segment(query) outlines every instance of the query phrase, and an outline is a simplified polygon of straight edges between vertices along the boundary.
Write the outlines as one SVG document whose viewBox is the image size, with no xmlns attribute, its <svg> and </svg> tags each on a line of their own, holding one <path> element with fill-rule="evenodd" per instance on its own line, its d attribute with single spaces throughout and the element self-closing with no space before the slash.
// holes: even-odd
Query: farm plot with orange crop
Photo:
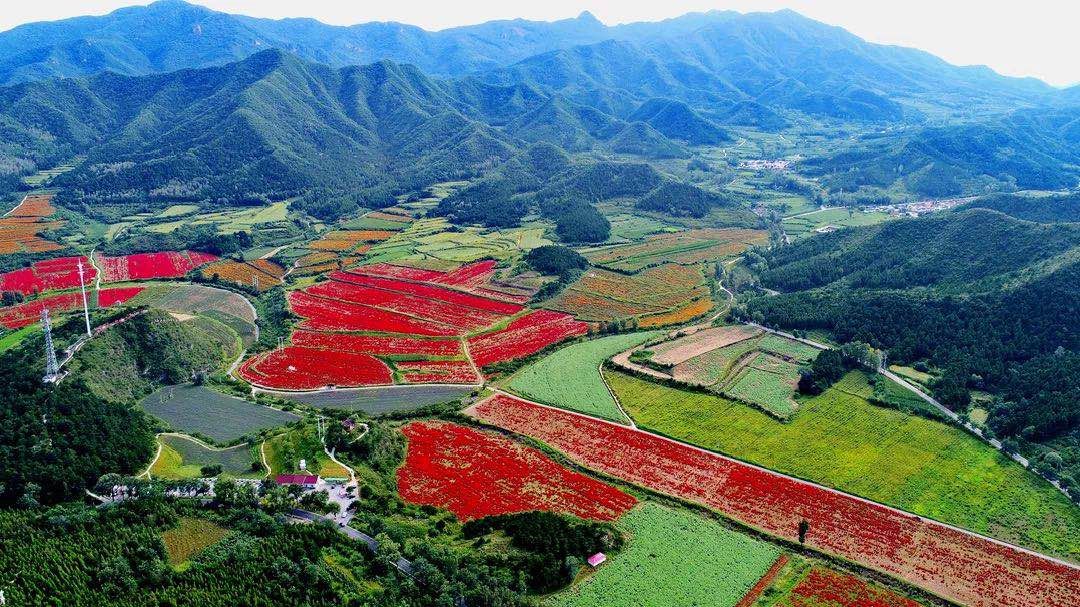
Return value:
<svg viewBox="0 0 1080 607">
<path fill-rule="evenodd" d="M 796 539 L 802 520 L 809 524 L 805 545 L 887 573 L 956 602 L 974 607 L 1072 607 L 1080 593 L 1080 568 L 843 493 L 775 473 L 640 430 L 531 403 L 499 394 L 466 410 L 479 420 L 539 440 L 590 469 L 663 493 L 698 502 L 740 522 L 779 537 Z"/>
<path fill-rule="evenodd" d="M 268 290 L 281 284 L 285 274 L 285 269 L 270 260 L 262 259 L 257 259 L 250 261 L 223 260 L 209 264 L 203 267 L 200 272 L 204 278 L 211 279 L 215 277 L 220 280 L 255 289 L 261 292 Z"/>
<path fill-rule="evenodd" d="M 28 195 L 19 204 L 0 219 L 0 254 L 49 252 L 63 249 L 61 245 L 41 237 L 43 232 L 61 227 L 64 222 L 46 219 L 55 214 L 55 208 L 51 205 L 52 194 Z"/>
<path fill-rule="evenodd" d="M 603 322 L 635 317 L 669 318 L 661 315 L 671 314 L 674 320 L 700 315 L 706 304 L 711 308 L 711 295 L 700 268 L 670 264 L 664 264 L 629 276 L 598 268 L 589 269 L 576 282 L 546 304 L 548 308 L 569 313 L 585 321 Z M 660 322 L 653 322 L 651 326 L 659 326 Z"/>
</svg>

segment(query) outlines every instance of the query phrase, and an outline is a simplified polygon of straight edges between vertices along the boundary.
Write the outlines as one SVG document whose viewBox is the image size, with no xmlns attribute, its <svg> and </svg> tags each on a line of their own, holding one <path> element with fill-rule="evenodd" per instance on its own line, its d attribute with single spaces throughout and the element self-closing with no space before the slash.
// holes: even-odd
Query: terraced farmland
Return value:
<svg viewBox="0 0 1080 607">
<path fill-rule="evenodd" d="M 590 576 L 571 588 L 552 597 L 544 604 L 561 607 L 656 607 L 682 605 L 708 605 L 718 607 L 734 607 L 780 556 L 780 551 L 771 545 L 730 530 L 689 512 L 645 502 L 622 517 L 616 524 L 631 535 L 628 545 Z"/>
<path fill-rule="evenodd" d="M 292 413 L 254 404 L 238 398 L 225 395 L 205 387 L 185 385 L 164 387 L 143 399 L 142 406 L 147 412 L 167 422 L 174 429 L 181 432 L 201 434 L 219 442 L 228 442 L 263 429 L 278 427 L 299 420 L 299 416 Z"/>
</svg>

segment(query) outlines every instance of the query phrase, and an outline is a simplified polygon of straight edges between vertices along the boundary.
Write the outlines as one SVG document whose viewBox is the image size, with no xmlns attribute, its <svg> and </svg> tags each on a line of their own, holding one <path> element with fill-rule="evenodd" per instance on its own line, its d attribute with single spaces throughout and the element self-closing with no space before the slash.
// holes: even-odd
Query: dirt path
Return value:
<svg viewBox="0 0 1080 607">
<path fill-rule="evenodd" d="M 486 382 L 484 377 L 480 370 L 474 361 L 468 346 L 468 341 L 466 337 L 462 336 L 460 339 L 463 352 L 473 371 L 478 380 L 477 387 L 482 388 Z"/>
<path fill-rule="evenodd" d="M 157 450 L 152 460 L 143 472 L 136 476 L 136 478 L 141 478 L 144 476 L 149 480 L 151 480 L 150 471 L 159 459 L 163 451 L 163 443 L 155 437 L 155 441 L 157 445 Z"/>
</svg>

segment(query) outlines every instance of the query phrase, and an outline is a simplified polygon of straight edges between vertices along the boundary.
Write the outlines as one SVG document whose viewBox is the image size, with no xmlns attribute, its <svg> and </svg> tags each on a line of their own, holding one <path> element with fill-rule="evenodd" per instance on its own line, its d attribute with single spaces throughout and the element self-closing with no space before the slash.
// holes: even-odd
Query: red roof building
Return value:
<svg viewBox="0 0 1080 607">
<path fill-rule="evenodd" d="M 296 474 L 282 474 L 276 476 L 275 480 L 278 485 L 299 485 L 308 488 L 314 488 L 318 481 L 318 476 L 314 475 Z"/>
</svg>

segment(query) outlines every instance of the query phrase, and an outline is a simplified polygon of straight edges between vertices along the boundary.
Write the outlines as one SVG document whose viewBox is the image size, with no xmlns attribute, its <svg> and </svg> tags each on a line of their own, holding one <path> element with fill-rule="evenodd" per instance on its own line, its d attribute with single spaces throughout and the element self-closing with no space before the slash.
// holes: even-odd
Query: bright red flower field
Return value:
<svg viewBox="0 0 1080 607">
<path fill-rule="evenodd" d="M 636 503 L 635 498 L 615 488 L 565 468 L 538 451 L 493 433 L 478 431 L 452 422 L 412 422 L 402 429 L 409 442 L 405 463 L 398 471 L 397 480 L 399 495 L 409 502 L 446 508 L 463 521 L 494 515 L 540 510 L 565 513 L 588 519 L 610 521 L 619 517 Z"/>
<path fill-rule="evenodd" d="M 952 600 L 976 607 L 1074 607 L 1080 592 L 1080 569 L 1013 547 L 851 496 L 778 474 L 635 429 L 534 404 L 498 394 L 470 408 L 467 412 L 481 420 L 542 441 L 592 469 L 651 489 L 704 504 L 743 523 L 781 537 L 796 540 L 800 521 L 810 522 L 807 545 L 889 573 Z"/>
</svg>

